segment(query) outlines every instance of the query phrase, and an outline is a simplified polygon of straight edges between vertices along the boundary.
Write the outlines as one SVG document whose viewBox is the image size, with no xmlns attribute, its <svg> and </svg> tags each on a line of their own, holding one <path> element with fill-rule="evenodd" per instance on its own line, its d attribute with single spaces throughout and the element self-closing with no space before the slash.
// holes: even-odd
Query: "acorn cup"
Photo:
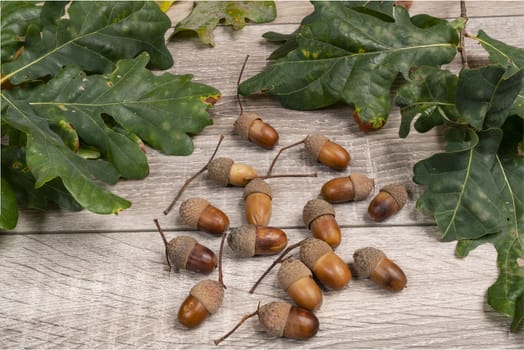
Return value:
<svg viewBox="0 0 524 350">
<path fill-rule="evenodd" d="M 256 171 L 251 166 L 240 163 L 235 163 L 232 159 L 225 157 L 212 159 L 207 168 L 209 177 L 219 184 L 224 187 L 229 185 L 242 187 L 246 185 L 249 181 L 257 176 Z"/>
<path fill-rule="evenodd" d="M 312 233 L 313 237 L 320 239 L 329 244 L 332 248 L 336 248 L 341 242 L 342 237 L 340 228 L 335 218 L 335 212 L 333 206 L 323 199 L 314 199 L 307 202 L 303 209 L 303 220 L 305 225 Z"/>
<path fill-rule="evenodd" d="M 384 252 L 379 249 L 371 247 L 365 247 L 355 251 L 353 256 L 354 260 L 353 265 L 358 277 L 361 278 L 368 278 L 380 286 L 392 292 L 399 292 L 407 285 L 407 277 L 399 266 L 387 257 Z"/>
<path fill-rule="evenodd" d="M 344 170 L 349 166 L 351 158 L 347 150 L 338 144 L 332 141 L 324 135 L 318 134 L 313 134 L 306 137 L 304 141 L 306 151 L 317 161 L 324 164 L 333 169 L 338 170 Z"/>
<path fill-rule="evenodd" d="M 246 139 L 260 147 L 267 149 L 273 149 L 279 139 L 279 134 L 271 125 L 263 121 L 261 117 L 254 113 L 250 112 L 247 112 L 240 115 L 234 123 L 234 130 L 242 139 Z"/>
<path fill-rule="evenodd" d="M 282 230 L 277 228 L 250 224 L 249 224 L 231 229 L 227 237 L 228 246 L 240 257 L 247 257 L 276 254 L 280 252 L 286 247 L 288 242 L 286 233 Z"/>
<path fill-rule="evenodd" d="M 408 195 L 405 187 L 401 184 L 389 184 L 381 188 L 378 194 L 371 201 L 368 208 L 368 213 L 373 220 L 380 222 L 399 212 L 404 206 L 408 199 Z"/>
<path fill-rule="evenodd" d="M 288 295 L 292 298 L 295 303 L 299 306 L 312 311 L 319 309 L 322 303 L 323 299 L 322 293 L 317 283 L 313 280 L 311 270 L 301 261 L 297 259 L 290 258 L 283 260 L 278 272 L 278 278 L 281 288 L 286 291 Z"/>
<path fill-rule="evenodd" d="M 180 216 L 185 223 L 192 228 L 215 235 L 219 236 L 225 232 L 229 227 L 230 222 L 228 216 L 219 209 L 212 205 L 205 199 L 199 197 L 195 197 L 186 200 L 182 203 L 179 209 Z"/>
<path fill-rule="evenodd" d="M 374 187 L 374 180 L 369 178 L 365 174 L 357 173 L 353 173 L 348 176 L 335 178 L 328 181 L 321 187 L 321 195 L 328 203 L 342 203 L 352 201 L 360 201 L 369 197 Z"/>
<path fill-rule="evenodd" d="M 262 179 L 255 178 L 246 185 L 244 189 L 245 211 L 246 220 L 248 224 L 262 225 L 267 226 L 270 221 L 272 213 L 272 190 L 270 185 Z"/>
</svg>

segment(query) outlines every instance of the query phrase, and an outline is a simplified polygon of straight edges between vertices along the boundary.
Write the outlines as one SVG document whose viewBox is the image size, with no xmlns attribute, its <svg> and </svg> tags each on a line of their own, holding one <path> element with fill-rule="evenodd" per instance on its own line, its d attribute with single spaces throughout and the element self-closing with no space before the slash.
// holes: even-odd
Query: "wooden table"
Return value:
<svg viewBox="0 0 524 350">
<path fill-rule="evenodd" d="M 176 320 L 177 311 L 189 290 L 202 276 L 187 272 L 173 273 L 166 270 L 163 244 L 152 220 L 157 217 L 170 238 L 180 234 L 192 235 L 217 252 L 220 239 L 187 228 L 180 220 L 177 207 L 166 217 L 162 213 L 184 181 L 206 163 L 222 133 L 226 136 L 218 153 L 252 165 L 259 173 L 264 174 L 277 150 L 266 151 L 242 140 L 231 131 L 239 110 L 235 97 L 237 77 L 246 54 L 250 55 L 243 78 L 259 73 L 267 63 L 266 59 L 275 46 L 260 37 L 266 31 L 292 32 L 312 7 L 309 2 L 277 2 L 278 17 L 273 23 L 249 26 L 238 32 L 220 26 L 215 32 L 216 48 L 207 48 L 196 40 L 182 40 L 168 43 L 176 63 L 170 72 L 194 74 L 194 80 L 217 87 L 224 96 L 210 111 L 215 124 L 194 138 L 195 152 L 189 157 L 166 156 L 149 149 L 150 174 L 144 181 L 123 181 L 111 190 L 133 202 L 133 206 L 117 216 L 99 216 L 86 211 L 80 213 L 23 211 L 17 229 L 0 237 L 0 348 L 162 348 L 189 349 L 214 347 L 212 341 L 227 332 L 244 314 L 254 311 L 259 303 L 290 298 L 278 286 L 276 271 L 269 275 L 253 294 L 247 293 L 252 284 L 272 261 L 273 257 L 238 259 L 226 248 L 223 259 L 224 279 L 227 287 L 222 308 L 197 329 L 188 332 Z M 269 338 L 255 319 L 250 320 L 220 346 L 227 348 L 433 348 L 524 348 L 523 332 L 510 334 L 508 318 L 493 311 L 486 302 L 486 289 L 497 279 L 496 252 L 491 245 L 481 246 L 464 259 L 454 257 L 454 243 L 441 243 L 434 221 L 415 210 L 415 201 L 424 190 L 412 182 L 412 167 L 418 161 L 444 149 L 439 129 L 422 135 L 413 132 L 405 139 L 398 138 L 399 112 L 395 107 L 386 126 L 379 131 L 367 134 L 360 131 L 353 120 L 351 107 L 343 106 L 308 112 L 286 110 L 269 97 L 243 99 L 245 109 L 259 114 L 280 132 L 280 147 L 300 140 L 309 133 L 323 133 L 351 151 L 352 163 L 349 172 L 337 173 L 309 159 L 301 146 L 281 155 L 275 173 L 318 173 L 317 178 L 284 178 L 268 180 L 274 190 L 272 226 L 284 229 L 292 244 L 311 234 L 303 227 L 302 208 L 307 201 L 318 196 L 321 185 L 329 179 L 351 172 L 363 172 L 375 179 L 377 189 L 387 183 L 403 182 L 409 190 L 409 202 L 397 215 L 378 225 L 366 216 L 368 201 L 335 205 L 336 217 L 342 229 L 343 240 L 336 253 L 350 263 L 354 249 L 372 245 L 382 249 L 403 268 L 409 278 L 408 287 L 398 295 L 383 291 L 367 280 L 353 280 L 345 290 L 325 292 L 323 305 L 317 313 L 321 327 L 316 337 L 306 342 Z M 468 32 L 475 33 L 480 27 L 490 35 L 511 45 L 522 46 L 524 29 L 524 2 L 468 2 Z M 227 213 L 233 226 L 244 224 L 242 188 L 218 187 L 205 174 L 189 186 L 182 199 L 200 195 Z M 411 11 L 451 19 L 459 15 L 459 2 L 421 2 L 414 3 Z M 486 62 L 486 54 L 478 44 L 467 40 L 467 51 L 474 61 Z M 187 14 L 191 4 L 181 2 L 167 12 L 175 22 Z M 449 69 L 457 70 L 460 64 L 458 56 Z"/>
</svg>

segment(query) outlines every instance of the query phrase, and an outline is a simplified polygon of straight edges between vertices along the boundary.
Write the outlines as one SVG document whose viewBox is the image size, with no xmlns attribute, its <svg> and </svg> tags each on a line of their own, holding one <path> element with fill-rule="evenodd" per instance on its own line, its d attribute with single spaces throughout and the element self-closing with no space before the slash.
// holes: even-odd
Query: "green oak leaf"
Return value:
<svg viewBox="0 0 524 350">
<path fill-rule="evenodd" d="M 188 16 L 176 25 L 172 37 L 182 32 L 195 32 L 203 43 L 211 46 L 215 46 L 213 31 L 217 25 L 221 23 L 232 26 L 234 30 L 241 30 L 246 24 L 246 20 L 258 23 L 264 23 L 273 21 L 276 17 L 276 7 L 274 1 L 200 1 L 195 3 L 194 8 Z"/>
<path fill-rule="evenodd" d="M 401 7 L 395 7 L 393 13 L 394 23 L 379 17 L 361 12 L 337 2 L 328 2 L 324 5 L 316 8 L 318 15 L 310 17 L 308 22 L 303 24 L 297 36 L 297 47 L 264 71 L 240 84 L 239 91 L 242 95 L 266 93 L 274 96 L 287 108 L 306 110 L 323 108 L 338 102 L 344 102 L 355 106 L 354 116 L 362 130 L 375 130 L 383 126 L 390 112 L 390 91 L 393 83 L 400 72 L 407 78 L 410 67 L 425 65 L 437 66 L 449 62 L 455 57 L 458 40 L 458 31 L 445 20 L 435 20 L 433 24 L 424 29 L 413 23 L 407 11 Z"/>
<path fill-rule="evenodd" d="M 437 67 L 423 66 L 411 72 L 409 81 L 401 86 L 398 91 L 395 100 L 396 105 L 400 106 L 401 118 L 401 123 L 399 131 L 400 137 L 405 138 L 409 133 L 411 124 L 414 118 L 418 117 L 414 124 L 414 128 L 419 132 L 425 132 L 438 125 L 440 125 L 450 118 L 457 119 L 459 115 L 455 105 L 456 100 L 457 80 L 457 76 L 447 70 L 443 70 Z"/>
<path fill-rule="evenodd" d="M 460 113 L 463 120 L 476 129 L 483 129 L 493 127 L 500 128 L 510 114 L 514 102 L 519 93 L 524 77 L 524 68 L 518 71 L 506 78 L 506 68 L 499 65 L 492 65 L 474 69 L 462 69 L 459 75 L 456 102 L 456 106 Z"/>
<path fill-rule="evenodd" d="M 130 202 L 117 196 L 100 186 L 96 179 L 113 185 L 118 179 L 118 171 L 109 163 L 102 160 L 87 160 L 78 156 L 64 144 L 61 138 L 49 128 L 48 121 L 35 113 L 27 102 L 11 100 L 9 93 L 4 93 L 1 100 L 10 106 L 2 115 L 2 119 L 10 125 L 19 129 L 27 134 L 26 157 L 27 165 L 36 180 L 35 187 L 38 188 L 59 177 L 67 189 L 78 203 L 93 212 L 102 214 L 117 213 L 131 206 Z"/>
<path fill-rule="evenodd" d="M 107 73 L 114 69 L 115 63 L 121 58 L 132 58 L 144 50 L 151 54 L 151 66 L 163 69 L 170 67 L 173 63 L 172 57 L 165 45 L 164 34 L 170 26 L 170 20 L 153 1 L 126 2 L 94 1 L 73 1 L 67 11 L 68 18 L 64 18 L 67 2 L 45 2 L 42 8 L 40 18 L 42 29 L 30 26 L 24 45 L 24 51 L 16 60 L 2 65 L 2 81 L 9 79 L 14 85 L 29 80 L 36 80 L 56 73 L 65 65 L 72 64 L 77 65 L 87 72 Z"/>
<path fill-rule="evenodd" d="M 2 1 L 0 4 L 0 15 L 2 39 L 0 44 L 1 48 L 1 60 L 2 64 L 12 60 L 15 58 L 17 50 L 23 46 L 29 26 L 35 26 L 40 29 L 40 23 L 39 21 L 41 8 L 36 1 Z"/>
<path fill-rule="evenodd" d="M 16 226 L 18 219 L 18 209 L 15 195 L 8 182 L 1 176 L 0 191 L 0 229 L 5 229 L 9 230 L 12 229 Z"/>
<path fill-rule="evenodd" d="M 433 216 L 441 232 L 443 241 L 458 240 L 456 255 L 463 257 L 476 247 L 487 242 L 494 244 L 498 254 L 497 261 L 499 275 L 496 281 L 488 290 L 488 303 L 497 311 L 513 318 L 511 329 L 515 331 L 522 320 L 522 299 L 524 295 L 524 209 L 524 188 L 521 183 L 524 176 L 524 158 L 516 154 L 516 146 L 513 153 L 500 152 L 503 134 L 501 129 L 492 128 L 482 131 L 470 132 L 479 136 L 470 142 L 470 147 L 451 147 L 452 151 L 437 154 L 416 164 L 414 168 L 414 181 L 419 184 L 425 186 L 425 191 L 417 202 L 417 208 Z M 456 145 L 464 144 L 464 137 L 467 133 L 461 132 L 448 137 L 449 141 Z"/>
<path fill-rule="evenodd" d="M 524 68 L 524 49 L 511 46 L 490 37 L 483 31 L 479 29 L 477 36 L 472 38 L 480 42 L 484 49 L 486 49 L 489 54 L 489 59 L 491 63 L 499 64 L 507 67 L 506 78 L 516 73 Z M 518 96 L 515 100 L 510 112 L 510 114 L 516 114 L 523 118 L 524 118 L 524 83 L 522 83 Z"/>
</svg>

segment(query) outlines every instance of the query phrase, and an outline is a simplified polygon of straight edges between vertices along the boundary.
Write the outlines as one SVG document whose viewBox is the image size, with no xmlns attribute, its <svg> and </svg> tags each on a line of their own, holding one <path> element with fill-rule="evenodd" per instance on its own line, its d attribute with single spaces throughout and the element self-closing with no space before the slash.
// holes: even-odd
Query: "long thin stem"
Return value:
<svg viewBox="0 0 524 350">
<path fill-rule="evenodd" d="M 467 13 L 466 5 L 466 1 L 465 0 L 461 0 L 460 2 L 460 6 L 461 10 L 460 17 L 464 19 L 465 20 L 464 25 L 464 26 L 460 31 L 460 41 L 459 46 L 460 44 L 459 50 L 461 57 L 461 61 L 463 69 L 464 68 L 468 67 L 468 62 L 466 53 L 465 42 L 465 34 L 466 30 L 465 27 L 468 20 Z"/>
<path fill-rule="evenodd" d="M 163 240 L 165 247 L 165 254 L 167 263 L 171 271 L 172 265 L 169 258 L 168 251 L 168 242 L 164 233 L 158 221 L 156 218 L 153 220 L 157 228 L 157 229 L 161 236 Z"/>
<path fill-rule="evenodd" d="M 214 151 L 212 155 L 206 164 L 197 172 L 194 175 L 187 179 L 173 200 L 163 213 L 166 215 L 170 212 L 182 194 L 192 181 L 206 170 L 211 162 L 214 158 L 224 137 L 224 135 L 220 135 L 220 138 Z"/>
<path fill-rule="evenodd" d="M 218 281 L 224 289 L 227 289 L 223 281 L 222 263 L 223 251 L 224 247 L 225 239 L 228 233 L 228 231 L 227 231 L 223 233 L 220 245 L 219 252 L 218 271 Z"/>
<path fill-rule="evenodd" d="M 250 295 L 254 292 L 256 288 L 259 284 L 265 277 L 274 267 L 275 266 L 282 261 L 287 254 L 292 250 L 300 246 L 300 244 L 305 241 L 301 239 L 301 241 L 289 246 L 281 253 L 266 270 L 249 291 Z"/>
<path fill-rule="evenodd" d="M 273 160 L 269 168 L 266 176 L 270 176 L 276 162 L 282 152 L 288 149 L 299 145 L 305 142 L 306 138 L 302 140 L 287 146 L 283 147 L 279 150 L 277 154 Z"/>
<path fill-rule="evenodd" d="M 238 115 L 242 115 L 243 113 L 243 107 L 241 102 L 240 95 L 238 91 L 238 87 L 240 84 L 241 78 L 247 63 L 249 56 L 250 55 L 246 55 L 246 57 L 243 63 L 237 82 L 237 93 L 236 95 L 237 99 L 240 109 L 240 114 Z"/>
<path fill-rule="evenodd" d="M 233 329 L 223 336 L 215 340 L 214 339 L 214 344 L 217 345 L 221 342 L 227 338 L 232 334 L 248 319 L 257 315 L 259 311 L 259 308 L 256 308 L 258 309 L 254 312 L 249 314 L 244 315 L 242 318 Z"/>
</svg>

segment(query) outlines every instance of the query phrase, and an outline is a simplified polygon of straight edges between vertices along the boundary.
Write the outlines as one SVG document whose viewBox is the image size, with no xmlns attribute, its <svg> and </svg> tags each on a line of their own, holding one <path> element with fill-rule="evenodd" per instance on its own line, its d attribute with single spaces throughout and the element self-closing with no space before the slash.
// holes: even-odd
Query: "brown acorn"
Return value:
<svg viewBox="0 0 524 350">
<path fill-rule="evenodd" d="M 379 222 L 384 220 L 395 214 L 403 208 L 408 198 L 408 195 L 405 187 L 401 184 L 389 184 L 380 189 L 379 193 L 373 198 L 368 208 L 368 213 L 374 220 Z"/>
<path fill-rule="evenodd" d="M 249 165 L 239 163 L 235 163 L 232 159 L 225 157 L 220 157 L 212 160 L 207 167 L 209 177 L 222 186 L 234 185 L 232 186 L 245 186 L 249 181 L 257 176 L 256 171 Z"/>
<path fill-rule="evenodd" d="M 348 176 L 335 178 L 328 181 L 321 187 L 321 194 L 325 200 L 331 203 L 341 203 L 351 201 L 358 201 L 366 199 L 370 194 L 374 187 L 374 180 L 369 178 L 365 174 L 357 173 L 353 173 Z"/>
<path fill-rule="evenodd" d="M 303 240 L 300 246 L 300 259 L 313 273 L 320 282 L 329 288 L 337 290 L 344 288 L 351 281 L 351 273 L 348 266 L 332 249 L 327 243 L 322 240 L 314 238 Z"/>
<path fill-rule="evenodd" d="M 215 253 L 208 248 L 200 244 L 192 237 L 183 235 L 175 238 L 169 241 L 167 247 L 167 252 L 169 260 L 177 272 L 180 269 L 186 269 L 195 272 L 208 274 L 214 270 L 217 262 Z"/>
<path fill-rule="evenodd" d="M 323 298 L 322 293 L 318 285 L 312 278 L 312 272 L 303 262 L 297 259 L 289 258 L 282 262 L 278 272 L 279 285 L 284 289 L 297 305 L 306 309 L 313 311 L 317 310 L 321 306 Z"/>
<path fill-rule="evenodd" d="M 179 211 L 181 218 L 188 226 L 215 235 L 221 235 L 228 229 L 230 221 L 227 215 L 219 209 L 212 205 L 207 200 L 197 197 L 196 197 L 185 200 L 181 205 Z"/>
<path fill-rule="evenodd" d="M 246 139 L 263 148 L 268 149 L 273 149 L 277 142 L 278 142 L 279 136 L 278 132 L 269 124 L 263 121 L 261 117 L 254 113 L 247 112 L 240 115 L 234 123 L 234 130 L 241 138 Z"/>
<path fill-rule="evenodd" d="M 394 292 L 401 291 L 406 286 L 407 282 L 406 276 L 400 267 L 392 261 L 379 249 L 371 247 L 367 247 L 356 250 L 353 256 L 354 260 L 353 264 L 358 277 L 361 278 L 368 278 L 376 283 L 380 286 Z"/>
<path fill-rule="evenodd" d="M 307 202 L 303 209 L 303 219 L 304 223 L 309 230 L 311 230 L 313 237 L 320 239 L 328 243 L 331 247 L 335 248 L 341 243 L 341 230 L 335 218 L 335 212 L 333 206 L 323 199 L 314 199 Z"/>
<path fill-rule="evenodd" d="M 229 246 L 239 257 L 248 257 L 264 255 L 272 255 L 280 252 L 286 247 L 288 242 L 286 233 L 282 230 L 277 228 L 251 224 L 247 224 L 239 227 L 233 228 L 229 233 L 227 240 Z"/>
<path fill-rule="evenodd" d="M 246 185 L 244 189 L 245 210 L 246 220 L 248 224 L 262 225 L 267 226 L 270 220 L 272 212 L 272 191 L 270 185 L 262 179 L 255 178 Z"/>
<path fill-rule="evenodd" d="M 222 285 L 216 281 L 206 279 L 199 282 L 193 286 L 188 297 L 184 301 L 180 307 L 178 313 L 178 319 L 181 324 L 190 329 L 197 327 L 210 315 L 216 313 L 221 305 L 224 297 L 224 290 Z"/>
<path fill-rule="evenodd" d="M 336 170 L 344 170 L 349 166 L 351 158 L 347 150 L 338 144 L 331 141 L 324 135 L 316 134 L 306 136 L 304 142 L 306 151 L 316 160 Z"/>
</svg>

